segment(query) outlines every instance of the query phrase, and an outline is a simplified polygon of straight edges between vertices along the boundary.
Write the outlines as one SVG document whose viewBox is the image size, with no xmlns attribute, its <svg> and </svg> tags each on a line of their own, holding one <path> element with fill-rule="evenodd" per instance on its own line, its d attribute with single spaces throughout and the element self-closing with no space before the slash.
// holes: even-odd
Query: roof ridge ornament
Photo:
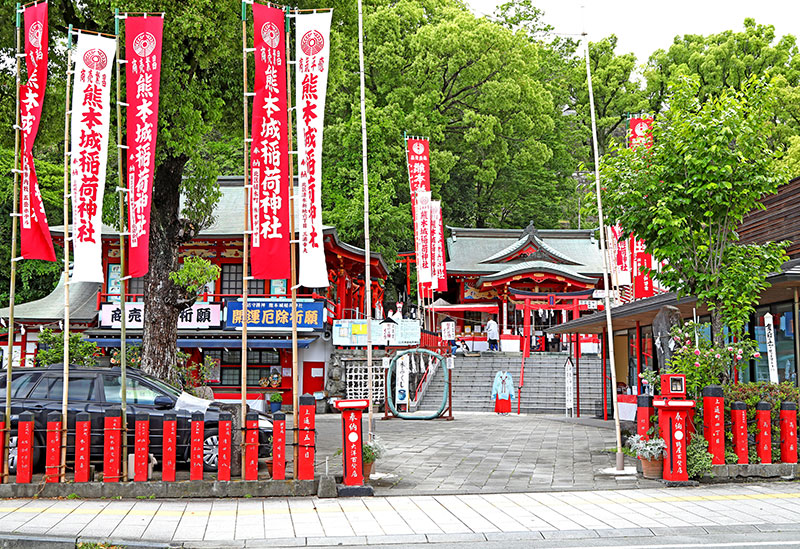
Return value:
<svg viewBox="0 0 800 549">
<path fill-rule="evenodd" d="M 538 241 L 539 237 L 538 231 L 533 220 L 532 219 L 526 228 L 525 228 L 520 236 L 523 237 L 527 235 L 533 236 Z"/>
</svg>

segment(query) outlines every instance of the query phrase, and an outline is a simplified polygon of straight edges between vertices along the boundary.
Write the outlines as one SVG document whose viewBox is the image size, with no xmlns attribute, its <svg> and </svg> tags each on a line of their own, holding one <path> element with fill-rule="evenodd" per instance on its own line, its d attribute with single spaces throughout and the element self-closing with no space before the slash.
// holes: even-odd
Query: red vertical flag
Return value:
<svg viewBox="0 0 800 549">
<path fill-rule="evenodd" d="M 39 259 L 55 261 L 55 254 L 41 197 L 34 165 L 32 150 L 41 118 L 42 107 L 47 79 L 48 49 L 48 3 L 44 2 L 24 8 L 25 57 L 28 79 L 25 85 L 20 86 L 20 117 L 22 133 L 22 182 L 20 190 L 21 236 L 21 256 L 26 259 Z"/>
<path fill-rule="evenodd" d="M 630 243 L 630 251 L 633 268 L 632 273 L 634 280 L 634 296 L 636 300 L 654 295 L 653 281 L 649 270 L 652 266 L 652 257 L 646 250 L 646 245 L 644 241 L 635 239 L 631 234 Z M 653 141 L 651 128 L 653 119 L 648 117 L 642 118 L 630 118 L 629 148 L 637 148 L 644 147 L 648 149 L 652 147 Z M 645 272 L 640 271 L 644 268 Z"/>
<path fill-rule="evenodd" d="M 629 148 L 635 149 L 643 146 L 648 149 L 652 147 L 653 143 L 652 131 L 651 127 L 654 119 L 648 117 L 642 118 L 637 117 L 630 119 L 629 124 L 630 131 L 629 136 Z"/>
<path fill-rule="evenodd" d="M 430 192 L 429 140 L 425 138 L 407 138 L 407 161 L 409 174 L 410 192 L 415 239 L 415 247 L 418 271 L 426 262 L 421 256 L 425 247 L 425 235 L 421 234 L 419 228 L 421 219 L 417 212 L 418 192 Z M 419 284 L 421 296 L 431 296 L 430 283 Z"/>
<path fill-rule="evenodd" d="M 163 26 L 163 18 L 157 17 L 127 17 L 126 22 L 126 96 L 129 104 L 127 114 L 127 169 L 129 244 L 128 274 L 132 277 L 144 276 L 149 270 L 149 250 L 150 218 L 155 151 L 157 136 Z"/>
<path fill-rule="evenodd" d="M 254 22 L 255 70 L 255 99 L 253 105 L 252 128 L 252 145 L 250 159 L 251 189 L 249 193 L 252 235 L 251 240 L 252 247 L 251 264 L 252 276 L 259 279 L 287 279 L 290 275 L 289 201 L 288 196 L 289 179 L 287 91 L 285 31 L 284 14 L 283 10 L 255 3 L 253 7 Z"/>
</svg>

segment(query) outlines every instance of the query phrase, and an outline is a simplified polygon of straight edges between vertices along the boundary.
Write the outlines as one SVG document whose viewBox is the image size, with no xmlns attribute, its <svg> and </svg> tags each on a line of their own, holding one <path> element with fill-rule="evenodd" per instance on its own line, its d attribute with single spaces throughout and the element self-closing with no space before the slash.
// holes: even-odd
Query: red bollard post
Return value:
<svg viewBox="0 0 800 549">
<path fill-rule="evenodd" d="M 56 483 L 60 480 L 61 434 L 61 414 L 58 412 L 51 412 L 47 415 L 46 430 L 46 444 L 45 467 L 45 483 Z"/>
<path fill-rule="evenodd" d="M 278 412 L 273 415 L 273 436 L 272 449 L 273 471 L 272 478 L 276 480 L 285 480 L 286 460 L 286 416 L 283 412 Z"/>
<path fill-rule="evenodd" d="M 649 440 L 648 432 L 651 427 L 651 418 L 654 414 L 653 399 L 652 395 L 637 395 L 637 434 L 644 438 L 645 440 Z"/>
<path fill-rule="evenodd" d="M 17 449 L 17 466 L 16 483 L 30 483 L 32 479 L 33 451 L 33 434 L 34 430 L 33 415 L 31 412 L 24 412 L 19 415 L 18 424 Z"/>
<path fill-rule="evenodd" d="M 781 455 L 781 462 L 794 464 L 798 462 L 797 445 L 797 406 L 795 402 L 781 402 L 780 417 Z"/>
<path fill-rule="evenodd" d="M 334 405 L 337 409 L 341 410 L 342 414 L 344 465 L 343 482 L 345 486 L 363 486 L 364 482 L 362 465 L 363 451 L 362 427 L 361 423 L 363 410 L 368 408 L 369 402 L 363 398 L 358 400 L 339 400 Z"/>
<path fill-rule="evenodd" d="M 245 467 L 243 472 L 244 480 L 258 480 L 258 414 L 254 412 L 250 412 L 246 414 L 245 425 L 246 429 L 245 436 Z"/>
<path fill-rule="evenodd" d="M 6 423 L 5 416 L 4 412 L 0 411 L 0 464 L 2 464 L 3 460 L 7 460 L 8 458 L 5 451 L 5 435 Z M 4 468 L 0 467 L 0 485 L 8 481 L 2 472 Z"/>
<path fill-rule="evenodd" d="M 762 401 L 757 404 L 756 409 L 756 420 L 758 429 L 756 437 L 757 452 L 762 464 L 772 464 L 772 458 L 771 420 L 771 407 L 769 403 Z"/>
<path fill-rule="evenodd" d="M 731 409 L 733 436 L 734 450 L 738 458 L 738 464 L 749 464 L 748 436 L 746 414 L 746 403 L 739 401 L 731 403 Z"/>
<path fill-rule="evenodd" d="M 75 467 L 74 480 L 76 483 L 81 482 L 88 482 L 90 479 L 90 458 L 91 436 L 91 426 L 90 415 L 86 412 L 79 412 L 76 417 L 75 438 L 75 448 L 74 452 L 75 460 Z"/>
<path fill-rule="evenodd" d="M 190 462 L 190 480 L 203 480 L 204 461 L 203 456 L 204 422 L 204 416 L 202 412 L 193 412 L 191 418 Z"/>
<path fill-rule="evenodd" d="M 121 478 L 121 446 L 122 412 L 118 408 L 117 410 L 106 410 L 104 420 L 104 457 L 103 482 L 119 482 Z"/>
<path fill-rule="evenodd" d="M 712 464 L 717 465 L 725 465 L 724 406 L 724 397 L 722 387 L 717 385 L 706 386 L 702 391 L 703 405 L 703 433 L 704 437 L 708 442 L 708 452 L 712 454 Z"/>
<path fill-rule="evenodd" d="M 137 413 L 135 417 L 135 432 L 134 441 L 135 445 L 134 454 L 134 481 L 139 482 L 148 480 L 149 458 L 149 444 L 150 440 L 149 433 L 149 415 L 145 413 Z"/>
<path fill-rule="evenodd" d="M 163 428 L 162 457 L 162 481 L 169 482 L 174 482 L 176 479 L 176 463 L 177 441 L 177 413 L 170 412 L 164 415 Z"/>
<path fill-rule="evenodd" d="M 228 412 L 221 412 L 219 416 L 218 445 L 217 472 L 217 480 L 224 481 L 231 481 L 232 447 L 232 415 Z"/>
<path fill-rule="evenodd" d="M 315 400 L 312 395 L 306 394 L 299 397 L 299 429 L 297 442 L 299 447 L 298 452 L 298 461 L 297 468 L 295 472 L 295 479 L 304 480 L 314 480 L 315 440 Z"/>
</svg>

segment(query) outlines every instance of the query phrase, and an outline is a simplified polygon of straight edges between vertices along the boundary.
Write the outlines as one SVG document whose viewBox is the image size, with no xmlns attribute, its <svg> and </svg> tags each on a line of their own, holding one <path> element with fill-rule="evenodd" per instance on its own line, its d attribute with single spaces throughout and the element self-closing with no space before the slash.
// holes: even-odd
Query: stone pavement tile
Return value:
<svg viewBox="0 0 800 549">
<path fill-rule="evenodd" d="M 128 540 L 139 539 L 147 528 L 160 506 L 160 502 L 147 501 L 145 502 L 137 502 L 133 506 L 122 520 L 112 532 L 109 537 Z"/>
<path fill-rule="evenodd" d="M 436 496 L 436 500 L 445 507 L 463 523 L 474 532 L 485 532 L 500 531 L 500 529 L 482 516 L 459 498 L 458 496 Z"/>
<path fill-rule="evenodd" d="M 442 533 L 445 525 L 449 525 L 451 522 L 443 522 L 441 513 L 444 509 L 441 510 L 432 508 L 440 505 L 436 502 L 432 505 L 429 498 L 419 498 L 421 500 L 415 502 L 416 498 L 404 497 L 404 496 L 399 497 L 387 498 L 394 509 L 411 528 L 415 534 L 423 534 Z M 469 531 L 465 526 L 463 531 Z"/>
<path fill-rule="evenodd" d="M 397 536 L 414 535 L 412 528 L 408 525 L 392 506 L 384 498 L 365 498 L 364 503 L 378 522 L 385 535 L 392 536 Z M 375 536 L 367 536 L 370 538 Z"/>
<path fill-rule="evenodd" d="M 439 534 L 427 534 L 426 537 L 429 543 L 433 544 L 438 543 L 444 543 L 453 544 L 457 543 L 478 542 L 487 541 L 484 535 L 480 533 L 476 533 L 471 533 Z"/>
<path fill-rule="evenodd" d="M 280 499 L 264 499 L 263 504 L 265 519 L 265 526 L 264 537 L 279 537 L 292 538 L 296 535 L 293 524 L 287 499 L 282 498 Z"/>
<path fill-rule="evenodd" d="M 339 500 L 340 504 L 345 515 L 356 535 L 359 536 L 382 535 L 386 533 L 382 528 L 379 522 L 366 505 L 365 498 L 353 499 L 344 498 Z"/>
<path fill-rule="evenodd" d="M 211 502 L 197 501 L 190 501 L 187 505 L 173 535 L 173 539 L 177 541 L 183 541 L 202 540 L 205 534 L 211 508 Z"/>
<path fill-rule="evenodd" d="M 356 534 L 352 526 L 352 522 L 343 510 L 339 499 L 320 499 L 315 504 L 316 512 L 326 537 L 337 537 L 342 538 L 355 536 Z M 296 533 L 303 535 L 303 530 Z"/>
<path fill-rule="evenodd" d="M 113 501 L 97 514 L 81 531 L 81 537 L 94 538 L 108 538 L 113 531 L 124 518 L 130 509 L 133 507 L 134 503 L 129 501 Z"/>
<path fill-rule="evenodd" d="M 542 520 L 534 514 L 530 512 L 517 503 L 520 498 L 520 494 L 494 494 L 492 495 L 483 495 L 484 498 L 498 506 L 527 530 L 536 531 L 544 529 L 554 529 L 551 525 Z"/>
<path fill-rule="evenodd" d="M 736 525 L 717 525 L 703 526 L 707 533 L 712 534 L 748 534 L 755 533 L 759 531 L 754 525 L 742 524 Z"/>
<path fill-rule="evenodd" d="M 695 526 L 683 526 L 678 528 L 668 527 L 655 527 L 649 528 L 655 536 L 666 536 L 670 537 L 679 535 L 683 536 L 692 537 L 700 535 L 707 535 L 708 533 L 703 527 Z"/>
<path fill-rule="evenodd" d="M 487 541 L 512 541 L 539 540 L 543 539 L 542 533 L 538 531 L 521 531 L 519 532 L 488 532 L 484 534 Z"/>
<path fill-rule="evenodd" d="M 235 522 L 235 539 L 260 539 L 264 537 L 265 529 L 265 517 L 263 503 L 261 500 L 246 499 L 237 501 L 237 506 Z"/>
<path fill-rule="evenodd" d="M 490 500 L 486 497 L 481 495 L 463 495 L 458 498 L 468 505 L 492 524 L 501 531 L 525 531 L 529 529 L 512 517 L 508 513 L 503 507 L 509 504 L 506 500 Z"/>
<path fill-rule="evenodd" d="M 52 527 L 51 531 L 59 535 L 68 536 L 78 536 L 97 514 L 105 508 L 108 503 L 99 501 L 82 501 L 79 506 Z"/>
<path fill-rule="evenodd" d="M 758 524 L 754 526 L 761 532 L 789 532 L 800 531 L 800 524 L 796 523 L 770 523 L 766 524 Z"/>
<path fill-rule="evenodd" d="M 405 545 L 426 543 L 427 539 L 425 535 L 419 534 L 410 534 L 406 535 L 387 535 L 367 536 L 367 545 Z"/>
<path fill-rule="evenodd" d="M 595 530 L 587 530 L 567 530 L 543 531 L 542 534 L 545 540 L 555 540 L 578 539 L 598 538 L 599 536 Z"/>
<path fill-rule="evenodd" d="M 445 506 L 432 496 L 422 496 L 414 499 L 414 504 L 433 521 L 434 529 L 428 532 L 416 532 L 419 533 L 438 533 L 442 532 L 448 534 L 467 533 L 471 532 L 470 528 L 466 525 Z M 412 528 L 416 528 L 416 524 L 408 523 Z"/>
<path fill-rule="evenodd" d="M 212 540 L 210 541 L 198 540 L 184 542 L 183 547 L 186 549 L 239 549 L 245 547 L 245 541 L 241 540 Z"/>
<path fill-rule="evenodd" d="M 233 540 L 235 538 L 237 511 L 237 500 L 214 500 L 211 504 L 211 509 L 208 516 L 203 540 L 212 541 Z"/>
<path fill-rule="evenodd" d="M 291 537 L 278 537 L 274 538 L 255 540 L 245 540 L 245 547 L 249 548 L 294 547 L 302 547 L 306 545 L 306 538 L 302 537 L 297 538 Z"/>
<path fill-rule="evenodd" d="M 581 529 L 582 525 L 575 521 L 570 509 L 566 508 L 562 503 L 557 500 L 550 493 L 537 493 L 533 494 L 525 494 L 525 497 L 539 505 L 534 511 L 536 515 L 559 530 L 564 530 Z"/>
<path fill-rule="evenodd" d="M 607 529 L 597 529 L 595 530 L 599 537 L 604 538 L 642 537 L 651 537 L 655 535 L 649 528 L 609 528 Z"/>
<path fill-rule="evenodd" d="M 294 530 L 297 534 L 301 535 L 317 537 L 326 536 L 315 508 L 314 500 L 307 498 L 289 498 L 288 501 L 292 519 Z"/>
<path fill-rule="evenodd" d="M 363 546 L 367 545 L 367 540 L 366 536 L 354 536 L 352 537 L 308 537 L 306 540 L 306 546 L 312 547 L 319 546 L 337 546 L 341 545 L 354 546 Z"/>
</svg>

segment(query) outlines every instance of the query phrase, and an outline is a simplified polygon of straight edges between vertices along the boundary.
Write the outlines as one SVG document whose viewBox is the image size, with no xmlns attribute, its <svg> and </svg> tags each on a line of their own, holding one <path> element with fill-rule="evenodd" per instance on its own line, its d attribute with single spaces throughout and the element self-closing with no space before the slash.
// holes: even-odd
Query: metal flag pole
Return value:
<svg viewBox="0 0 800 549">
<path fill-rule="evenodd" d="M 612 387 L 612 399 L 617 447 L 616 458 L 616 469 L 620 471 L 624 469 L 624 456 L 622 449 L 618 400 L 615 388 L 617 384 L 614 351 L 614 334 L 612 322 L 610 297 L 611 289 L 609 285 L 609 260 L 606 245 L 605 233 L 606 227 L 603 214 L 599 169 L 599 158 L 595 109 L 590 64 L 588 41 L 588 36 L 584 31 L 583 35 L 584 39 L 587 79 L 591 118 L 594 163 L 595 171 L 595 185 L 600 231 L 600 240 L 601 254 L 603 258 L 603 279 L 605 291 L 604 304 L 608 336 L 608 348 Z"/>
<path fill-rule="evenodd" d="M 11 422 L 11 394 L 13 362 L 14 326 L 15 287 L 16 277 L 16 246 L 18 227 L 18 196 L 20 169 L 20 135 L 21 127 L 20 123 L 21 47 L 21 12 L 20 4 L 16 3 L 15 9 L 16 35 L 15 61 L 16 65 L 15 90 L 16 95 L 15 104 L 15 143 L 13 173 L 13 198 L 12 225 L 10 286 L 7 356 L 7 365 L 4 439 L 2 458 L 3 475 L 0 482 L 8 482 L 9 467 L 7 455 L 9 451 Z"/>
<path fill-rule="evenodd" d="M 290 159 L 289 164 L 289 193 L 290 215 L 289 219 L 290 225 L 290 278 L 292 330 L 292 374 L 293 436 L 297 437 L 299 433 L 299 387 L 297 327 L 296 243 L 298 242 L 295 233 L 295 206 L 294 183 L 294 161 Z M 289 36 L 290 28 L 288 13 L 288 8 L 285 8 L 287 13 L 285 18 L 286 52 L 286 73 L 288 141 L 288 150 L 292 152 L 293 142 L 293 133 L 291 112 L 292 108 L 292 100 L 290 70 L 290 62 L 291 56 Z M 297 480 L 297 466 L 299 455 L 299 447 L 296 440 L 293 446 L 293 478 Z"/>
<path fill-rule="evenodd" d="M 120 305 L 121 309 L 120 336 L 120 365 L 122 390 L 121 395 L 122 432 L 122 481 L 128 481 L 127 436 L 127 395 L 126 372 L 127 368 L 126 325 L 126 282 L 129 277 L 126 274 L 125 223 L 125 210 L 127 189 L 124 185 L 123 170 L 124 160 L 123 149 L 127 147 L 122 144 L 122 131 L 121 72 L 120 66 L 128 61 L 121 59 L 119 38 L 120 30 L 120 20 L 127 17 L 127 14 L 120 16 L 119 9 L 115 9 L 116 59 L 116 90 L 118 173 L 119 220 L 120 278 Z"/>
<path fill-rule="evenodd" d="M 362 0 L 358 0 L 359 57 L 360 95 L 360 107 L 362 142 L 362 163 L 364 206 L 365 269 L 365 314 L 367 322 L 366 334 L 367 338 L 367 366 L 368 398 L 369 405 L 368 414 L 368 441 L 372 442 L 374 434 L 373 429 L 374 420 L 373 413 L 373 375 L 372 352 L 372 302 L 370 248 L 369 199 L 369 192 L 367 162 L 367 139 L 365 101 L 365 77 L 363 44 L 364 40 Z"/>
<path fill-rule="evenodd" d="M 244 218 L 242 266 L 243 264 L 242 283 L 242 325 L 241 348 L 241 444 L 241 476 L 245 479 L 246 463 L 245 455 L 246 445 L 247 385 L 247 326 L 249 318 L 248 311 L 248 272 L 249 256 L 248 237 L 250 225 L 249 220 L 249 196 L 248 173 L 249 169 L 248 132 L 247 38 L 247 4 L 243 0 L 241 16 L 242 21 L 243 75 L 243 165 Z"/>
</svg>

